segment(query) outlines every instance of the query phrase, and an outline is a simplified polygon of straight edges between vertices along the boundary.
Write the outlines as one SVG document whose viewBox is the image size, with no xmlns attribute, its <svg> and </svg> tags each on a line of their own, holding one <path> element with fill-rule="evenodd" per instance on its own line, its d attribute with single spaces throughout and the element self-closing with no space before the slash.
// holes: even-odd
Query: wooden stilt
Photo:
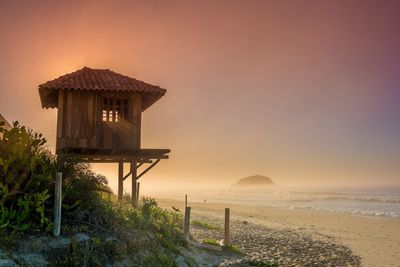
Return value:
<svg viewBox="0 0 400 267">
<path fill-rule="evenodd" d="M 137 190 L 136 199 L 136 203 L 139 204 L 139 198 L 140 194 L 139 196 L 140 190 L 140 182 L 137 182 Z"/>
<path fill-rule="evenodd" d="M 121 160 L 118 164 L 118 200 L 121 204 L 122 203 L 123 193 L 123 163 Z"/>
<path fill-rule="evenodd" d="M 136 160 L 133 160 L 131 163 L 131 167 L 130 165 L 132 176 L 132 184 L 131 197 L 132 205 L 133 207 L 137 207 L 137 200 L 136 202 L 137 194 L 137 167 Z"/>
</svg>

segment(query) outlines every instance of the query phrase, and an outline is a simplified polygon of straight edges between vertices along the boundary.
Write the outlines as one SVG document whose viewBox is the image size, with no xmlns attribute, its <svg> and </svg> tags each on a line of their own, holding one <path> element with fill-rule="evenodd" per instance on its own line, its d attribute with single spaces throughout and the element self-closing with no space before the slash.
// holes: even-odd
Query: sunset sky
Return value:
<svg viewBox="0 0 400 267">
<path fill-rule="evenodd" d="M 172 152 L 169 160 L 163 161 L 143 179 L 143 183 L 155 184 L 176 183 L 180 185 L 196 185 L 202 183 L 231 184 L 239 178 L 255 174 L 269 175 L 279 185 L 400 185 L 400 1 L 235 1 L 0 1 L 0 112 L 10 121 L 17 120 L 47 136 L 49 147 L 54 150 L 57 109 L 45 110 L 41 108 L 37 85 L 86 66 L 93 68 L 106 68 L 166 88 L 167 94 L 143 114 L 142 142 L 143 148 L 170 148 Z M 95 170 L 108 176 L 112 185 L 116 183 L 116 165 L 95 165 Z"/>
</svg>

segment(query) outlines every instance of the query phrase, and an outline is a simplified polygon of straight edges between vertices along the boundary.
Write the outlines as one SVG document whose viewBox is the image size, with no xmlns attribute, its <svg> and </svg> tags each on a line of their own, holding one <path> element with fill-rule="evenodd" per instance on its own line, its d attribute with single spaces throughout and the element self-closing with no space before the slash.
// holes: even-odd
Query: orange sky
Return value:
<svg viewBox="0 0 400 267">
<path fill-rule="evenodd" d="M 213 182 L 230 185 L 238 178 L 258 173 L 271 176 L 277 184 L 367 185 L 372 184 L 388 185 L 399 184 L 400 160 L 400 102 L 399 5 L 397 1 L 79 1 L 10 1 L 0 3 L 0 112 L 10 120 L 17 120 L 45 134 L 52 149 L 55 141 L 56 110 L 42 110 L 36 86 L 46 81 L 83 67 L 106 68 L 168 89 L 167 95 L 143 114 L 143 148 L 171 148 L 171 159 L 162 162 L 143 179 L 150 184 L 161 184 L 172 181 L 184 185 Z M 106 174 L 114 186 L 116 166 L 97 165 L 95 169 Z"/>
</svg>

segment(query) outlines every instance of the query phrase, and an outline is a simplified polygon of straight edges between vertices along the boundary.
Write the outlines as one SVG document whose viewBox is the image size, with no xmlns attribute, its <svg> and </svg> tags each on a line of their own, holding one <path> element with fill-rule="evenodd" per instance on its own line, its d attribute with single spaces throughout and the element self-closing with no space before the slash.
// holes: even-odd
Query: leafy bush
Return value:
<svg viewBox="0 0 400 267">
<path fill-rule="evenodd" d="M 146 230 L 154 234 L 157 240 L 167 249 L 174 252 L 177 252 L 177 246 L 181 246 L 185 244 L 182 233 L 182 220 L 176 219 L 179 215 L 161 208 L 160 208 L 155 200 L 151 198 L 143 197 L 140 202 L 137 208 L 133 209 L 129 204 L 123 207 L 123 211 L 126 225 L 125 228 L 139 230 Z"/>
<path fill-rule="evenodd" d="M 57 169 L 63 173 L 63 221 L 68 224 L 75 225 L 85 224 L 96 230 L 102 229 L 105 230 L 117 230 L 118 224 L 122 219 L 122 215 L 117 212 L 118 207 L 111 200 L 112 196 L 112 192 L 108 185 L 107 177 L 93 173 L 90 169 L 89 164 L 80 162 L 76 156 L 70 155 L 59 155 L 57 161 Z"/>
<path fill-rule="evenodd" d="M 15 231 L 24 232 L 38 230 L 51 230 L 52 224 L 54 197 L 54 178 L 57 170 L 63 173 L 63 221 L 75 224 L 82 222 L 100 227 L 111 228 L 115 224 L 116 208 L 103 198 L 111 196 L 111 190 L 107 185 L 107 180 L 104 176 L 94 174 L 85 163 L 79 162 L 78 158 L 71 155 L 59 155 L 56 159 L 45 146 L 46 141 L 41 134 L 34 132 L 15 122 L 12 128 L 8 130 L 0 126 L 0 165 L 0 231 L 4 231 L 8 234 Z"/>
<path fill-rule="evenodd" d="M 56 266 L 84 266 L 82 267 L 91 266 L 104 266 L 104 263 L 111 259 L 116 260 L 120 260 L 122 256 L 116 249 L 115 243 L 112 240 L 104 241 L 97 237 L 92 237 L 87 242 L 83 244 L 72 238 L 69 248 L 69 254 L 61 254 L 52 264 Z"/>
<path fill-rule="evenodd" d="M 49 218 L 51 210 L 48 207 L 48 201 L 53 189 L 54 158 L 51 154 L 44 146 L 46 141 L 41 134 L 36 133 L 15 122 L 9 131 L 0 125 L 0 131 L 2 134 L 0 141 L 0 231 L 12 232 L 13 231 L 25 231 L 31 229 L 45 229 L 51 227 L 51 221 Z"/>
</svg>

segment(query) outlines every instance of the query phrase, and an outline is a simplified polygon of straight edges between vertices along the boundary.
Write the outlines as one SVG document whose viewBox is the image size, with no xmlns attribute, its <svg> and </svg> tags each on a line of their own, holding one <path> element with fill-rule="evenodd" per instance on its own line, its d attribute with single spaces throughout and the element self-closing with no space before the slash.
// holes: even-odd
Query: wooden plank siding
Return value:
<svg viewBox="0 0 400 267">
<path fill-rule="evenodd" d="M 140 148 L 140 136 L 142 105 L 142 96 L 136 92 L 93 91 L 73 90 L 59 90 L 58 109 L 57 142 L 56 146 L 57 152 L 62 151 L 73 151 L 77 149 L 82 150 L 88 149 L 111 150 L 115 151 Z M 124 120 L 112 121 L 102 121 L 102 111 L 103 97 L 123 97 L 128 99 L 128 116 Z"/>
</svg>

